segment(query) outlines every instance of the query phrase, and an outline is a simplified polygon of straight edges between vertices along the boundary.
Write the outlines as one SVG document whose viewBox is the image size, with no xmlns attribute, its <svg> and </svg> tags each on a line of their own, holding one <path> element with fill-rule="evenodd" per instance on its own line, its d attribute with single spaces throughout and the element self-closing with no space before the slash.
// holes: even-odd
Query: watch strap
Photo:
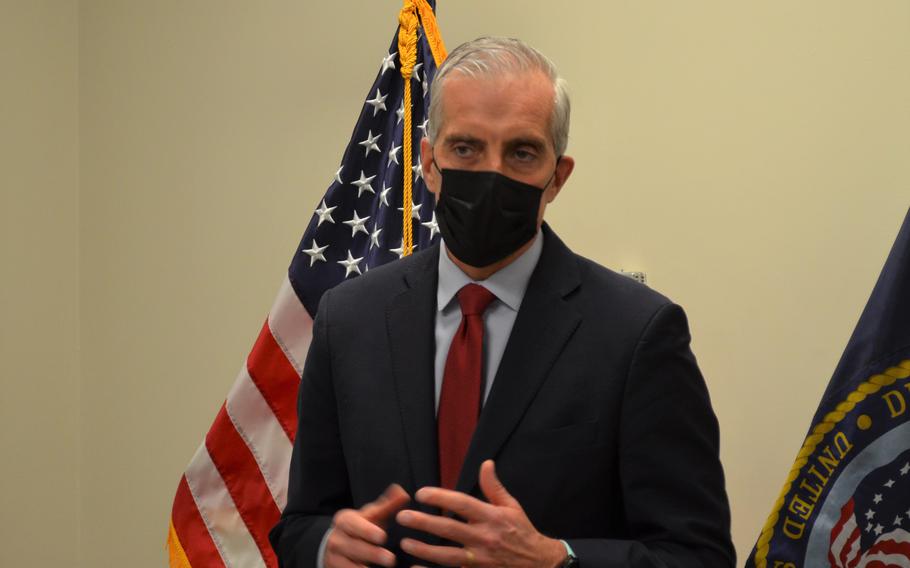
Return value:
<svg viewBox="0 0 910 568">
<path fill-rule="evenodd" d="M 566 553 L 567 555 L 560 568 L 577 568 L 579 565 L 578 559 L 569 543 L 565 540 L 560 539 L 560 541 L 566 549 Z"/>
</svg>

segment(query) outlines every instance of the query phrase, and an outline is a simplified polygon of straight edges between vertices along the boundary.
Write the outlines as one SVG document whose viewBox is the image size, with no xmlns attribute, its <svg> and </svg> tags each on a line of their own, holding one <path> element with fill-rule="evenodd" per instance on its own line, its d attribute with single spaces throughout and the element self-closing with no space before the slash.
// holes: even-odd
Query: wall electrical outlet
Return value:
<svg viewBox="0 0 910 568">
<path fill-rule="evenodd" d="M 644 285 L 647 285 L 647 276 L 645 272 L 641 271 L 627 271 L 621 269 L 621 274 L 630 278 Z"/>
</svg>

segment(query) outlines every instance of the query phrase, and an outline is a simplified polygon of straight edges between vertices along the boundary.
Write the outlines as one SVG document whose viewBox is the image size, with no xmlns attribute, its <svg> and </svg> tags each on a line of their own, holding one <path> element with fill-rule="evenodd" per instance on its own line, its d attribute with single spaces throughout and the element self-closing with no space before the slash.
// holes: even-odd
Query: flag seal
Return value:
<svg viewBox="0 0 910 568">
<path fill-rule="evenodd" d="M 905 359 L 864 381 L 825 414 L 806 439 L 756 546 L 754 565 L 759 568 L 813 568 L 817 567 L 856 568 L 881 561 L 889 554 L 910 562 L 910 407 L 910 359 Z M 883 475 L 888 478 L 877 487 L 873 480 Z M 882 565 L 907 565 L 897 560 Z"/>
</svg>

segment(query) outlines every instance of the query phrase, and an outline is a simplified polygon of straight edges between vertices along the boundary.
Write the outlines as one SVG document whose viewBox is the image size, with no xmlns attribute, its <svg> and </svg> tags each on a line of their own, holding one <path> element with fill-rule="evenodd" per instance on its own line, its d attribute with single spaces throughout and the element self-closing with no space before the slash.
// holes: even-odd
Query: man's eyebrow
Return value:
<svg viewBox="0 0 910 568">
<path fill-rule="evenodd" d="M 482 141 L 478 138 L 473 136 L 462 134 L 449 134 L 444 140 L 444 144 L 449 145 L 460 143 L 464 143 L 476 146 L 482 145 Z"/>
<path fill-rule="evenodd" d="M 543 150 L 546 146 L 546 142 L 544 139 L 536 137 L 521 137 L 510 140 L 507 145 L 513 148 L 523 146 L 530 146 L 538 150 Z"/>
</svg>

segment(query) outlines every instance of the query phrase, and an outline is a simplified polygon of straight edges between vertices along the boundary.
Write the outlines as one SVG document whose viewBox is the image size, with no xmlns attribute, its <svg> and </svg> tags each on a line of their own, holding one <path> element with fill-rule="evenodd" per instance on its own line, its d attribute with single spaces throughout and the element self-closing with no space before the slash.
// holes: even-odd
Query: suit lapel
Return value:
<svg viewBox="0 0 910 568">
<path fill-rule="evenodd" d="M 405 436 L 406 447 L 415 489 L 427 485 L 434 486 L 439 484 L 436 432 L 435 405 L 434 358 L 435 346 L 435 308 L 436 304 L 438 247 L 417 254 L 404 276 L 405 289 L 394 298 L 387 310 L 387 330 L 399 409 Z"/>
<path fill-rule="evenodd" d="M 548 227 L 544 224 L 544 248 L 528 286 L 487 401 L 483 409 L 456 486 L 457 490 L 469 493 L 475 489 L 480 463 L 494 457 L 517 425 L 548 374 L 550 369 L 581 320 L 581 316 L 563 298 L 580 284 L 579 270 L 573 254 Z"/>
</svg>

